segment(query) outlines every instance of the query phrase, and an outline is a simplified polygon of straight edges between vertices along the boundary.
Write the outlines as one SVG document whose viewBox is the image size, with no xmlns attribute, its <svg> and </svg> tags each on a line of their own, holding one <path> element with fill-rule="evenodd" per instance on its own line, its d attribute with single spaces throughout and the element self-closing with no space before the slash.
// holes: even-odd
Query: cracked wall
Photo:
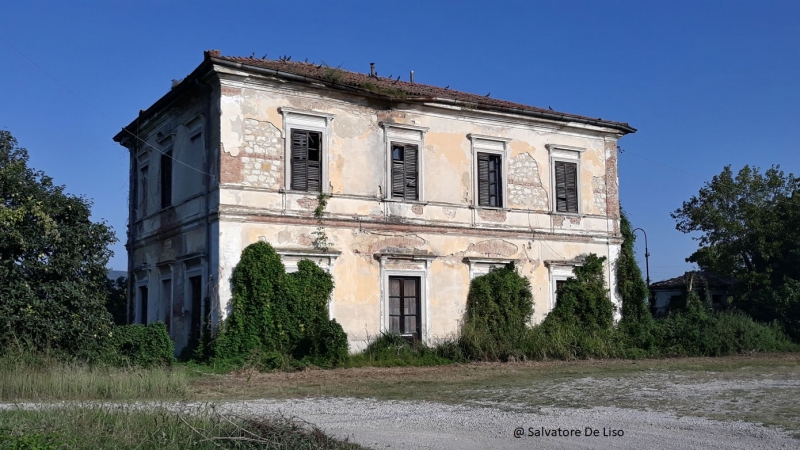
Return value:
<svg viewBox="0 0 800 450">
<path fill-rule="evenodd" d="M 549 209 L 548 202 L 548 195 L 542 184 L 537 161 L 528 153 L 522 153 L 511 158 L 509 162 L 508 187 L 508 200 L 510 205 L 516 206 L 531 210 L 546 211 Z"/>
</svg>

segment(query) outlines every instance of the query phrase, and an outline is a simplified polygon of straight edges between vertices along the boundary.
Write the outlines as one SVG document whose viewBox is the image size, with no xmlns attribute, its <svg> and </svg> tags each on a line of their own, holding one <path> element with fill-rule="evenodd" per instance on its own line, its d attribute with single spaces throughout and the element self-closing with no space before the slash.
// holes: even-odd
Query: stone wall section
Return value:
<svg viewBox="0 0 800 450">
<path fill-rule="evenodd" d="M 535 159 L 528 153 L 523 153 L 516 156 L 509 161 L 508 191 L 509 201 L 509 205 L 520 207 L 531 210 L 542 211 L 548 211 L 548 198 L 546 190 L 542 186 L 538 165 Z"/>
<path fill-rule="evenodd" d="M 279 129 L 269 122 L 263 122 L 253 119 L 244 119 L 244 142 L 239 157 L 241 161 L 241 183 L 246 186 L 250 186 L 277 190 L 282 186 L 284 170 L 283 159 L 284 143 Z"/>
<path fill-rule="evenodd" d="M 606 183 L 604 177 L 596 176 L 592 178 L 592 188 L 594 200 L 594 204 L 598 211 L 602 215 L 606 215 L 607 206 Z"/>
</svg>

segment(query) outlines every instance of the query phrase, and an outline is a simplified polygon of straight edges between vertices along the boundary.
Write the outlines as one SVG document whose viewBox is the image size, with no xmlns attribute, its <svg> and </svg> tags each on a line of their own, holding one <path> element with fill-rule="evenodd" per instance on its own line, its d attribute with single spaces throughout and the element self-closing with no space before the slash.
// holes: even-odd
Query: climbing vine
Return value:
<svg viewBox="0 0 800 450">
<path fill-rule="evenodd" d="M 322 222 L 330 195 L 325 193 L 321 193 L 317 196 L 318 204 L 314 211 L 314 217 L 316 217 L 318 222 L 318 226 L 315 232 L 311 233 L 316 236 L 312 244 L 317 250 L 328 251 L 328 238 L 325 229 L 322 225 Z"/>
</svg>

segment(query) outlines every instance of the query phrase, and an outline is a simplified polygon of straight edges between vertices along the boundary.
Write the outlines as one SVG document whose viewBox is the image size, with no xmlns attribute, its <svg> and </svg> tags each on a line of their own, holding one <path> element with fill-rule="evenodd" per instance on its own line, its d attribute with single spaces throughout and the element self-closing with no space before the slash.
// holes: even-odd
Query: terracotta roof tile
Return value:
<svg viewBox="0 0 800 450">
<path fill-rule="evenodd" d="M 477 108 L 518 110 L 558 115 L 564 120 L 570 119 L 595 121 L 628 133 L 636 131 L 626 123 L 609 121 L 599 118 L 594 118 L 544 109 L 532 106 L 440 87 L 359 73 L 312 63 L 278 60 L 259 59 L 248 57 L 222 56 L 216 51 L 208 51 L 205 56 L 220 60 L 255 67 L 270 69 L 307 77 L 346 88 L 352 88 L 395 100 L 436 99 L 447 99 L 474 104 Z"/>
</svg>

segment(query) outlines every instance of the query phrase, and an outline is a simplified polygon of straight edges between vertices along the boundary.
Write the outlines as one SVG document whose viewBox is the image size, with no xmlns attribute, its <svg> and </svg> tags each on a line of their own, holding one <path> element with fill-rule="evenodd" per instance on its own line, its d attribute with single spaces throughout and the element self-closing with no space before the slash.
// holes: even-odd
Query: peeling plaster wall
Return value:
<svg viewBox="0 0 800 450">
<path fill-rule="evenodd" d="M 540 322 L 550 310 L 550 272 L 544 262 L 569 261 L 592 252 L 612 259 L 612 264 L 606 263 L 607 282 L 615 283 L 613 276 L 613 262 L 618 256 L 617 248 L 603 243 L 575 243 L 535 240 L 527 236 L 495 238 L 471 235 L 443 235 L 421 231 L 361 230 L 343 227 L 326 227 L 330 249 L 341 252 L 330 267 L 335 281 L 335 288 L 331 299 L 333 316 L 342 325 L 350 340 L 351 351 L 362 349 L 381 332 L 381 319 L 380 262 L 374 255 L 382 252 L 407 253 L 428 253 L 436 255 L 430 262 L 427 305 L 430 327 L 427 331 L 429 342 L 455 336 L 463 319 L 469 285 L 469 266 L 465 258 L 495 258 L 515 261 L 519 272 L 530 280 L 534 298 L 534 323 Z M 221 265 L 221 277 L 228 279 L 244 247 L 261 239 L 280 249 L 309 250 L 309 241 L 316 229 L 315 223 L 289 226 L 261 222 L 253 217 L 251 221 L 220 221 Z M 228 282 L 220 285 L 220 298 L 230 299 Z M 411 261 L 404 263 L 400 260 L 397 267 L 412 266 Z M 223 309 L 230 307 L 225 300 Z M 617 299 L 615 289 L 610 292 Z"/>
</svg>

